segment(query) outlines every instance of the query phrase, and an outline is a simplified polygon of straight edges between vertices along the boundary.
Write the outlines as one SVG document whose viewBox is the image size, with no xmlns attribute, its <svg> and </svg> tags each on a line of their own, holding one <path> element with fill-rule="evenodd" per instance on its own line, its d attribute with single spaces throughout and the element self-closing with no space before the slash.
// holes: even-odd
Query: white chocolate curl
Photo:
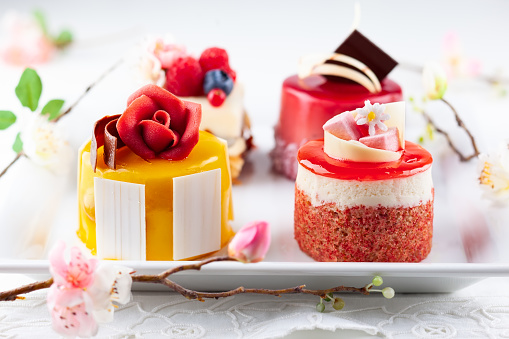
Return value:
<svg viewBox="0 0 509 339">
<path fill-rule="evenodd" d="M 368 68 L 365 64 L 349 56 L 342 54 L 332 53 L 334 54 L 311 55 L 300 58 L 298 69 L 298 75 L 301 79 L 314 74 L 336 76 L 345 78 L 356 82 L 363 86 L 372 93 L 377 93 L 381 91 L 381 86 L 380 82 L 372 70 Z M 326 64 L 326 60 L 332 60 L 342 62 L 355 68 L 356 70 L 346 67 L 334 64 Z"/>
</svg>

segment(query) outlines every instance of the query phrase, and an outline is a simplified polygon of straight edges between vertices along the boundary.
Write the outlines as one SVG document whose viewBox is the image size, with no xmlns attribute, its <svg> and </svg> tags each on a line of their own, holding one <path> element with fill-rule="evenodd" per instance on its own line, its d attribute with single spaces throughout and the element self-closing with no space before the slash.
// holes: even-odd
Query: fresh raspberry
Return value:
<svg viewBox="0 0 509 339">
<path fill-rule="evenodd" d="M 167 90 L 178 96 L 200 96 L 203 92 L 202 86 L 204 74 L 198 61 L 194 58 L 190 56 L 183 56 L 177 58 L 171 67 L 166 70 L 166 82 L 164 86 Z"/>
<path fill-rule="evenodd" d="M 229 74 L 231 78 L 235 81 L 236 77 L 236 73 L 230 68 L 229 63 L 229 58 L 227 53 L 224 49 L 216 47 L 212 47 L 203 51 L 200 57 L 199 62 L 201 66 L 204 74 L 210 70 L 219 69 L 224 71 Z"/>
</svg>

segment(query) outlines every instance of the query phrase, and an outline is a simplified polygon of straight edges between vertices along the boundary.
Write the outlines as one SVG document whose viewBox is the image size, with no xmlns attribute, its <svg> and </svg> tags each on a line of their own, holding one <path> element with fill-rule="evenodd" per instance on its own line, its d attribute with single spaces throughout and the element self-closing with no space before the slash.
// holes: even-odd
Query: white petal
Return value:
<svg viewBox="0 0 509 339">
<path fill-rule="evenodd" d="M 361 118 L 359 119 L 358 119 L 356 123 L 358 124 L 356 125 L 363 125 L 367 123 L 367 119 L 365 118 Z"/>
<path fill-rule="evenodd" d="M 387 131 L 388 129 L 388 128 L 384 123 L 380 122 L 379 121 L 376 125 L 383 131 Z"/>
<path fill-rule="evenodd" d="M 369 135 L 372 136 L 376 134 L 375 130 L 375 126 L 372 124 L 370 124 L 369 127 Z"/>
<path fill-rule="evenodd" d="M 126 292 L 130 298 L 130 289 L 132 280 L 129 274 L 132 270 L 132 269 L 122 266 L 102 263 L 96 271 L 95 276 L 94 283 L 87 291 L 94 303 L 95 310 L 108 309 L 111 305 L 112 297 L 115 293 L 115 298 L 117 298 L 117 294 L 122 297 L 122 301 L 126 299 Z M 117 280 L 121 279 L 121 286 L 114 286 Z M 124 277 L 125 275 L 129 276 L 124 280 Z M 114 294 L 114 287 L 116 291 Z"/>
</svg>

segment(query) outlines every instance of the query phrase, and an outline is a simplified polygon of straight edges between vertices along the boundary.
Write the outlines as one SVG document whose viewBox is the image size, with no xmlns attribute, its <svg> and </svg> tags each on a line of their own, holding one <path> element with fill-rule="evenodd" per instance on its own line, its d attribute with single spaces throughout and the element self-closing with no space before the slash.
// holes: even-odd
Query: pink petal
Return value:
<svg viewBox="0 0 509 339">
<path fill-rule="evenodd" d="M 94 272 L 98 262 L 97 259 L 92 258 L 88 260 L 84 257 L 80 249 L 76 247 L 71 247 L 71 259 L 69 263 L 69 271 L 67 279 L 72 283 L 74 287 L 85 288 L 90 286 L 93 281 L 94 276 Z"/>
<path fill-rule="evenodd" d="M 50 288 L 47 298 L 47 303 L 52 319 L 52 326 L 55 331 L 66 336 L 72 336 L 89 337 L 96 334 L 98 327 L 92 313 L 93 307 L 90 299 L 83 289 L 77 288 L 61 288 L 54 284 Z"/>
<path fill-rule="evenodd" d="M 55 283 L 59 285 L 67 285 L 67 279 L 68 269 L 67 264 L 64 259 L 64 254 L 66 246 L 63 241 L 58 241 L 55 245 L 51 251 L 49 255 L 50 271 L 53 277 Z"/>
</svg>

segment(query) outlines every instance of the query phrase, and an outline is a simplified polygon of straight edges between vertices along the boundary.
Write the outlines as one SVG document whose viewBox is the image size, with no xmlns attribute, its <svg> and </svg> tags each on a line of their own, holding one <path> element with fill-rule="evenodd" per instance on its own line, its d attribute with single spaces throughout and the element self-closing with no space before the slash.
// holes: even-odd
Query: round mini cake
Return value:
<svg viewBox="0 0 509 339">
<path fill-rule="evenodd" d="M 366 99 L 372 102 L 385 103 L 403 100 L 401 87 L 391 80 L 384 77 L 396 66 L 396 62 L 360 33 L 355 30 L 333 54 L 322 56 L 307 62 L 301 62 L 299 74 L 291 76 L 284 81 L 282 87 L 280 115 L 275 128 L 275 147 L 272 153 L 274 169 L 294 181 L 297 173 L 296 151 L 307 141 L 321 138 L 323 133 L 322 126 L 325 122 L 341 112 L 350 111 L 362 106 Z"/>
<path fill-rule="evenodd" d="M 231 180 L 226 142 L 207 132 L 198 130 L 201 117 L 201 109 L 199 105 L 181 100 L 162 88 L 148 84 L 129 97 L 127 110 L 121 115 L 102 118 L 95 124 L 93 137 L 80 149 L 78 183 L 79 223 L 78 236 L 87 247 L 100 258 L 124 260 L 190 260 L 219 250 L 228 243 L 233 235 L 230 223 L 233 218 L 231 195 Z"/>
<path fill-rule="evenodd" d="M 386 132 L 375 125 L 369 134 L 365 126 L 357 125 L 361 118 L 353 112 L 344 112 L 324 125 L 324 139 L 310 141 L 298 150 L 298 171 L 295 188 L 294 236 L 302 251 L 317 261 L 380 262 L 419 262 L 429 254 L 432 245 L 434 192 L 431 174 L 432 157 L 425 149 L 414 143 L 404 142 L 402 130 L 404 125 L 404 103 L 379 105 L 394 118 L 383 121 Z M 366 120 L 374 117 L 368 113 Z"/>
</svg>

